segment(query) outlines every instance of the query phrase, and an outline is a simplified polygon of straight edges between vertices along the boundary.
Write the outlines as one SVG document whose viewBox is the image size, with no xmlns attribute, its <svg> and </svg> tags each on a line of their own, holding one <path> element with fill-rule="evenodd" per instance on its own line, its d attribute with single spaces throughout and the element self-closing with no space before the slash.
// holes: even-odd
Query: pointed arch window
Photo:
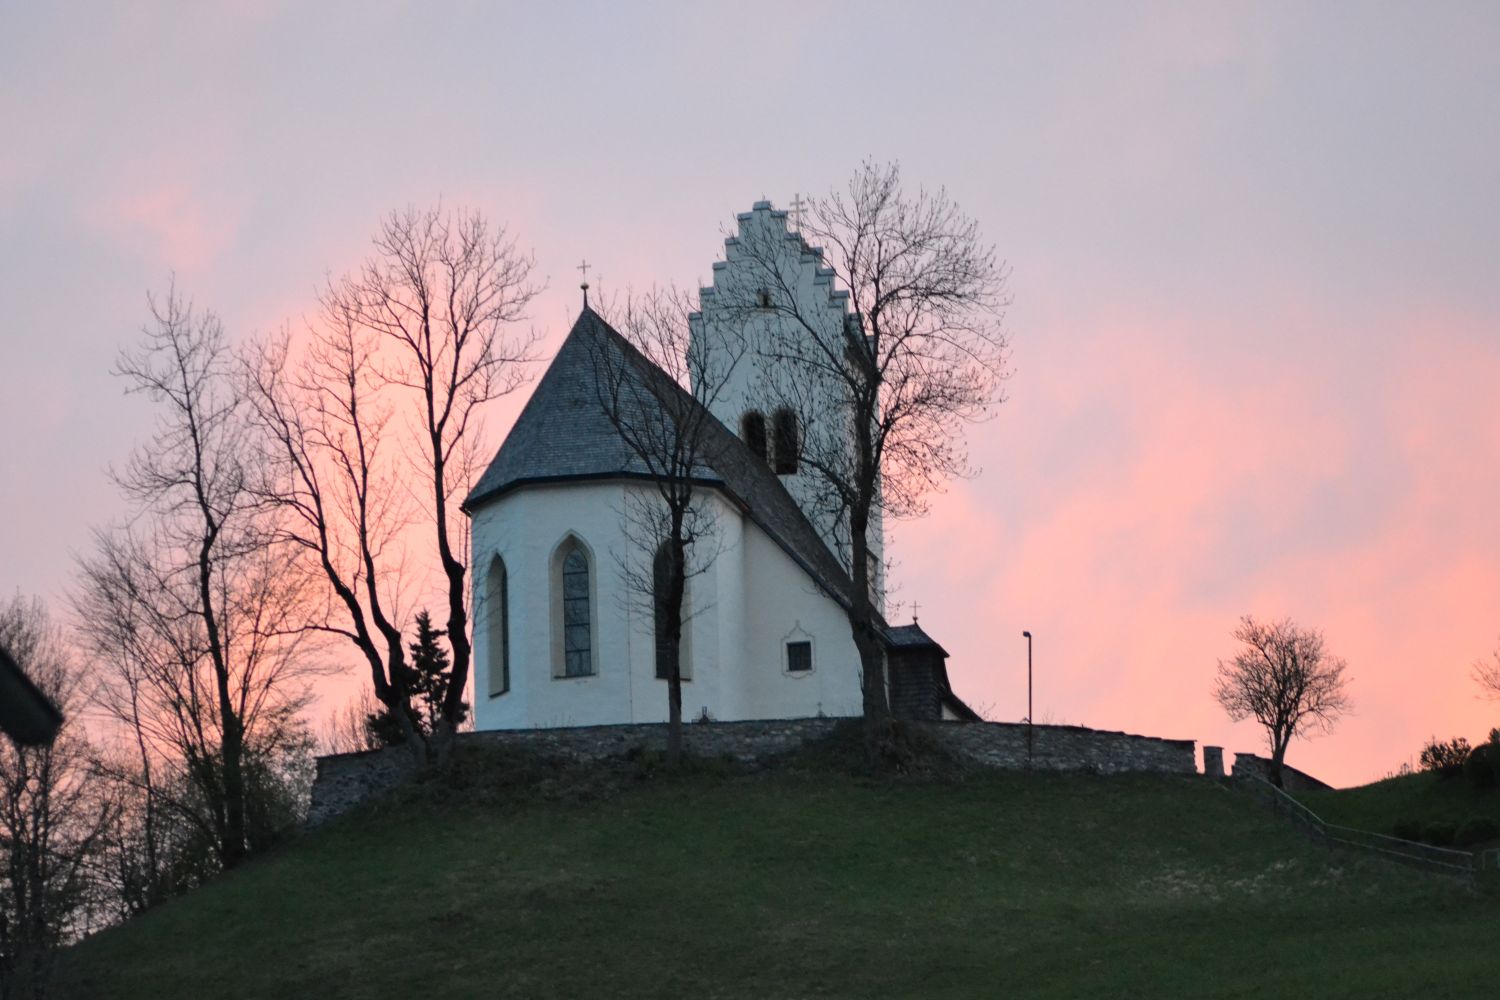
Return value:
<svg viewBox="0 0 1500 1000">
<path fill-rule="evenodd" d="M 668 630 L 672 619 L 667 608 L 671 563 L 670 540 L 663 542 L 657 551 L 653 561 L 653 610 L 655 657 L 655 677 L 666 681 L 670 675 L 668 640 Z M 679 675 L 682 681 L 691 680 L 690 657 L 690 632 L 681 612 L 688 606 L 687 582 L 684 580 L 682 601 L 679 611 L 680 630 L 678 655 Z"/>
<path fill-rule="evenodd" d="M 767 456 L 767 432 L 765 418 L 759 411 L 750 410 L 743 415 L 741 421 L 741 436 L 751 451 L 758 457 L 764 460 Z"/>
<path fill-rule="evenodd" d="M 597 656 L 595 602 L 595 585 L 591 555 L 578 537 L 570 535 L 554 553 L 551 570 L 552 590 L 553 676 L 560 678 L 588 677 L 597 673 Z"/>
<path fill-rule="evenodd" d="M 778 474 L 795 474 L 798 470 L 798 458 L 800 451 L 800 439 L 798 423 L 795 412 L 785 406 L 776 410 L 773 419 L 774 432 L 773 447 L 774 471 Z"/>
<path fill-rule="evenodd" d="M 490 697 L 506 694 L 510 689 L 510 662 L 508 588 L 508 574 L 503 559 L 497 554 L 492 560 L 486 577 L 485 596 L 487 663 Z"/>
</svg>

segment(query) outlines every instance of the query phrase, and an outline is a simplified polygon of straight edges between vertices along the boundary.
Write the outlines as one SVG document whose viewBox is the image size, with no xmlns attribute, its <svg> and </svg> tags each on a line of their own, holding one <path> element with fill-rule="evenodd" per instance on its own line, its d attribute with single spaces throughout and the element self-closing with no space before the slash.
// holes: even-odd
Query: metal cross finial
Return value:
<svg viewBox="0 0 1500 1000">
<path fill-rule="evenodd" d="M 583 303 L 586 308 L 588 304 L 588 296 L 589 284 L 587 280 L 587 272 L 591 265 L 589 265 L 585 258 L 577 268 L 583 275 L 583 279 L 580 286 L 583 292 Z"/>
<path fill-rule="evenodd" d="M 795 194 L 790 206 L 793 221 L 795 228 L 800 229 L 803 211 L 808 207 L 806 202 L 801 198 L 800 193 Z"/>
<path fill-rule="evenodd" d="M 918 620 L 919 603 L 913 600 L 912 604 L 913 624 L 917 624 Z"/>
</svg>

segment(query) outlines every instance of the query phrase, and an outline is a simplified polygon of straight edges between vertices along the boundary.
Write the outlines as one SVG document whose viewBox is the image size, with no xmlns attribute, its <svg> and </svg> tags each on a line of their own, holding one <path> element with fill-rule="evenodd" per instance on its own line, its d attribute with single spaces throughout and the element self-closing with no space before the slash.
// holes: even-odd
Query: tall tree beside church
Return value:
<svg viewBox="0 0 1500 1000">
<path fill-rule="evenodd" d="M 321 298 L 320 316 L 299 345 L 286 333 L 267 342 L 253 363 L 252 396 L 271 445 L 260 495 L 289 514 L 287 536 L 327 582 L 330 604 L 324 627 L 350 640 L 366 663 L 375 694 L 419 756 L 441 755 L 465 713 L 464 699 L 472 661 L 468 628 L 467 523 L 458 507 L 484 462 L 480 408 L 523 384 L 534 336 L 512 332 L 538 288 L 531 279 L 532 261 L 505 232 L 474 213 L 409 209 L 388 215 L 374 238 L 374 251 L 358 270 L 329 283 Z M 411 564 L 438 572 L 452 657 L 451 680 L 434 733 L 425 737 L 415 719 L 406 677 L 399 602 Z"/>
<path fill-rule="evenodd" d="M 853 318 L 822 307 L 808 311 L 806 293 L 799 294 L 800 269 L 787 264 L 786 233 L 742 234 L 736 252 L 750 267 L 753 280 L 718 293 L 746 317 L 770 311 L 782 318 L 758 344 L 768 401 L 796 412 L 802 427 L 799 461 L 816 485 L 817 503 L 836 526 L 853 583 L 848 616 L 862 668 L 863 707 L 872 754 L 890 733 L 882 617 L 877 604 L 878 570 L 870 543 L 872 528 L 885 514 L 906 518 L 926 512 L 926 497 L 950 478 L 971 473 L 964 441 L 964 426 L 987 417 L 1002 399 L 1009 347 L 1002 314 L 1008 304 L 1007 267 L 945 190 L 905 189 L 898 166 L 865 162 L 844 189 L 810 201 L 797 223 L 804 241 L 821 250 L 820 264 L 849 295 Z"/>
<path fill-rule="evenodd" d="M 163 771 L 182 778 L 168 806 L 198 825 L 224 868 L 236 865 L 251 847 L 252 772 L 281 746 L 307 696 L 307 680 L 318 670 L 304 626 L 304 580 L 246 483 L 251 431 L 239 368 L 218 318 L 180 299 L 174 290 L 163 300 L 151 300 L 152 319 L 139 346 L 121 353 L 116 368 L 130 392 L 143 394 L 159 408 L 155 433 L 112 478 L 136 508 L 128 525 L 96 533 L 95 550 L 79 560 L 80 580 L 72 597 L 79 631 L 97 671 L 99 706 L 125 728 L 139 752 L 151 810 L 164 803 Z"/>
<path fill-rule="evenodd" d="M 710 568 L 717 553 L 714 511 L 708 493 L 697 484 L 707 471 L 712 421 L 710 411 L 743 353 L 730 345 L 717 352 L 691 337 L 688 316 L 693 307 L 685 294 L 668 289 L 630 297 L 612 318 L 622 339 L 597 326 L 589 348 L 601 408 L 627 448 L 645 470 L 651 487 L 642 494 L 629 493 L 622 514 L 629 550 L 622 558 L 622 574 L 627 592 L 654 627 L 658 670 L 666 675 L 668 690 L 668 750 L 671 763 L 680 762 L 682 747 L 682 640 L 684 623 L 692 618 L 686 597 L 689 580 Z"/>
</svg>

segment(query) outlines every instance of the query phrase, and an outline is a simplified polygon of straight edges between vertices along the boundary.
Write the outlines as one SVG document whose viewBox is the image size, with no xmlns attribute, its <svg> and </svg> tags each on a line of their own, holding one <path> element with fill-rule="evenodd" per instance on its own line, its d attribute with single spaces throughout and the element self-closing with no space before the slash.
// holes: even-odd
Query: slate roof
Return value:
<svg viewBox="0 0 1500 1000">
<path fill-rule="evenodd" d="M 886 633 L 888 647 L 894 650 L 929 648 L 934 649 L 942 656 L 946 658 L 949 654 L 914 621 L 909 625 L 887 627 Z"/>
<path fill-rule="evenodd" d="M 847 608 L 852 586 L 848 575 L 769 466 L 672 379 L 642 355 L 590 308 L 585 307 L 493 460 L 463 505 L 468 513 L 524 485 L 595 479 L 650 478 L 650 469 L 629 447 L 612 425 L 601 404 L 599 349 L 610 350 L 609 364 L 618 363 L 648 391 L 638 394 L 673 413 L 692 411 L 703 418 L 705 468 L 693 479 L 725 493 L 832 597 Z"/>
<path fill-rule="evenodd" d="M 610 422 L 599 400 L 598 379 L 588 339 L 596 327 L 610 329 L 592 310 L 585 307 L 528 401 L 495 457 L 464 503 L 464 509 L 469 511 L 523 484 L 626 475 L 646 476 L 650 470 L 630 450 Z"/>
</svg>

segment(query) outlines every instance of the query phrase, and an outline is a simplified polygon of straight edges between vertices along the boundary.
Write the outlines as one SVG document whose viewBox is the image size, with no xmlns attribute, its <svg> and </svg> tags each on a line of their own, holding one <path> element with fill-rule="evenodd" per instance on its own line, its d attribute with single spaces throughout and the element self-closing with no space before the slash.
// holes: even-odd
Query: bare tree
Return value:
<svg viewBox="0 0 1500 1000">
<path fill-rule="evenodd" d="M 22 747 L 0 737 L 0 912 L 0 997 L 44 996 L 57 947 L 86 930 L 92 915 L 98 912 L 96 869 L 101 842 L 116 813 L 89 783 L 89 751 L 79 714 L 86 698 L 85 675 L 40 601 L 16 597 L 0 605 L 0 644 L 63 713 L 63 722 L 51 744 Z"/>
<path fill-rule="evenodd" d="M 467 603 L 467 524 L 458 507 L 485 459 L 479 423 L 480 407 L 521 385 L 534 338 L 509 334 L 537 290 L 531 280 L 532 259 L 477 214 L 408 209 L 388 216 L 374 240 L 375 251 L 360 270 L 331 283 L 323 293 L 321 315 L 300 352 L 285 334 L 267 344 L 251 365 L 256 412 L 271 442 L 259 495 L 288 513 L 286 534 L 327 582 L 332 599 L 323 627 L 350 640 L 370 670 L 374 696 L 389 710 L 419 758 L 441 752 L 465 716 L 464 696 L 472 663 Z M 405 689 L 399 593 L 407 566 L 403 530 L 422 523 L 433 531 L 427 560 L 440 570 L 453 668 L 440 726 L 429 745 L 411 719 L 410 692 Z"/>
<path fill-rule="evenodd" d="M 716 420 L 710 412 L 743 353 L 742 349 L 710 351 L 705 340 L 692 337 L 688 318 L 693 308 L 686 296 L 675 290 L 655 290 L 639 297 L 630 296 L 614 318 L 622 337 L 600 323 L 588 345 L 601 409 L 649 480 L 648 491 L 627 493 L 622 515 L 628 548 L 620 566 L 627 596 L 654 626 L 656 669 L 668 682 L 668 751 L 671 764 L 680 762 L 682 747 L 682 679 L 683 627 L 693 614 L 686 601 L 689 579 L 708 570 L 717 554 L 716 512 L 702 482 L 713 475 L 709 465 Z"/>
<path fill-rule="evenodd" d="M 1500 700 L 1500 646 L 1496 647 L 1489 660 L 1477 660 L 1473 665 L 1472 676 L 1481 689 L 1481 696 L 1486 698 Z"/>
<path fill-rule="evenodd" d="M 329 754 L 356 753 L 380 748 L 382 744 L 370 728 L 369 721 L 381 708 L 368 687 L 362 687 L 359 692 L 342 706 L 335 709 L 326 718 L 320 740 L 320 747 L 323 752 Z"/>
<path fill-rule="evenodd" d="M 180 771 L 195 801 L 175 806 L 204 827 L 224 868 L 241 861 L 249 846 L 247 770 L 254 755 L 272 753 L 307 696 L 307 680 L 316 670 L 303 629 L 304 580 L 286 547 L 278 542 L 247 484 L 246 464 L 251 433 L 237 365 L 218 318 L 181 300 L 173 290 L 164 301 L 151 300 L 152 319 L 141 347 L 122 353 L 117 368 L 133 392 L 142 392 L 161 407 L 155 434 L 113 478 L 136 507 L 132 525 L 96 534 L 95 552 L 80 560 L 80 581 L 72 598 L 80 634 L 103 671 L 98 700 L 107 714 L 130 730 L 151 797 L 163 787 L 153 770 Z"/>
<path fill-rule="evenodd" d="M 1326 652 L 1321 631 L 1299 627 L 1290 619 L 1264 624 L 1247 615 L 1233 635 L 1245 648 L 1229 661 L 1220 660 L 1213 694 L 1234 722 L 1252 718 L 1265 727 L 1272 760 L 1271 780 L 1280 787 L 1287 745 L 1294 736 L 1312 729 L 1328 730 L 1353 707 L 1346 691 L 1345 661 Z"/>
<path fill-rule="evenodd" d="M 800 235 L 769 226 L 741 232 L 730 251 L 731 272 L 736 261 L 748 263 L 747 280 L 715 290 L 718 305 L 748 322 L 761 315 L 777 318 L 755 332 L 763 398 L 798 415 L 800 434 L 783 435 L 782 450 L 795 449 L 796 464 L 810 474 L 811 495 L 803 498 L 845 562 L 853 582 L 848 615 L 862 667 L 863 706 L 871 749 L 883 740 L 889 715 L 880 591 L 882 554 L 874 544 L 884 515 L 915 516 L 926 512 L 925 497 L 951 477 L 971 474 L 963 441 L 964 425 L 984 418 L 1003 398 L 1008 343 L 1003 324 L 1008 269 L 945 191 L 904 190 L 898 166 L 864 163 L 844 190 L 814 200 L 800 218 Z M 831 282 L 835 309 L 803 288 L 809 259 L 817 265 L 817 282 Z"/>
</svg>

